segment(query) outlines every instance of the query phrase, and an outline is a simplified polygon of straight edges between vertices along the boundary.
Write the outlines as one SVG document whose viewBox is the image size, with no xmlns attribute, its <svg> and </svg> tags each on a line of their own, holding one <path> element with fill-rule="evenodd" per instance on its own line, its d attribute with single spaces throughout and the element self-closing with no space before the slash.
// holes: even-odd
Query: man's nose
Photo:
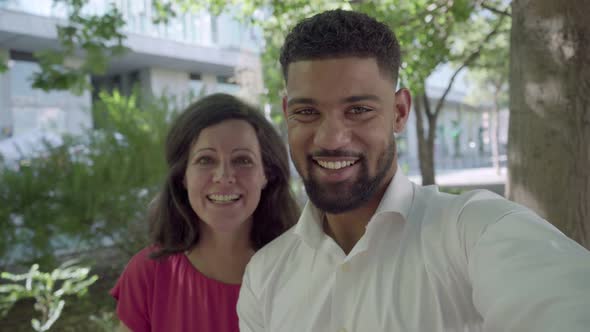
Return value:
<svg viewBox="0 0 590 332">
<path fill-rule="evenodd" d="M 344 147 L 350 143 L 351 139 L 350 130 L 344 122 L 344 119 L 340 119 L 336 117 L 324 117 L 321 121 L 315 133 L 314 140 L 314 144 L 321 149 L 332 150 L 337 150 Z"/>
</svg>

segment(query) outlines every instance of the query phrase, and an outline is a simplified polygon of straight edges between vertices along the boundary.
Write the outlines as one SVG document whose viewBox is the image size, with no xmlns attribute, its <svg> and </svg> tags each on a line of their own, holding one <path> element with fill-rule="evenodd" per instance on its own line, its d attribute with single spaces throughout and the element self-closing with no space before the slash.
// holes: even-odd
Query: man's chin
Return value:
<svg viewBox="0 0 590 332">
<path fill-rule="evenodd" d="M 309 198 L 312 203 L 319 209 L 325 212 L 332 214 L 338 214 L 347 212 L 353 210 L 358 207 L 364 202 L 357 200 L 352 201 L 351 197 L 341 197 L 344 195 L 339 195 L 339 197 L 330 196 L 330 197 L 325 196 L 321 195 L 314 196 L 310 195 Z"/>
<path fill-rule="evenodd" d="M 306 184 L 306 191 L 310 200 L 315 206 L 324 211 L 331 213 L 341 213 L 351 209 L 350 205 L 355 196 L 352 189 L 352 185 L 346 185 L 346 183 L 332 184 L 323 184 L 315 183 L 313 184 Z"/>
</svg>

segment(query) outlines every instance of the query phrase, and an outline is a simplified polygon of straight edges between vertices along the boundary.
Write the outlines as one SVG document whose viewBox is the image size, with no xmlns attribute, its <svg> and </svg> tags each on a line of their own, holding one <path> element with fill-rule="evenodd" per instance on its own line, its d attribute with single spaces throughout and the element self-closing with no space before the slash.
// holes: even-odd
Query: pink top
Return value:
<svg viewBox="0 0 590 332">
<path fill-rule="evenodd" d="M 128 264 L 110 293 L 117 301 L 117 314 L 120 320 L 134 332 L 163 331 L 235 332 L 239 331 L 236 309 L 240 285 L 228 284 L 208 278 L 197 270 L 183 253 L 176 254 L 159 260 L 149 259 L 149 253 L 153 251 L 155 247 L 149 247 L 142 250 L 133 257 Z"/>
</svg>

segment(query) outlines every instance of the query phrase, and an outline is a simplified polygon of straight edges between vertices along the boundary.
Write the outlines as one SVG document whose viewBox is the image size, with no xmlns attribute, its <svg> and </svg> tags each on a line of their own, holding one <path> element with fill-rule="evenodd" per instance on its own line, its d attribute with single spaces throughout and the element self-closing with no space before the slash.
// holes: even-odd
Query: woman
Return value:
<svg viewBox="0 0 590 332">
<path fill-rule="evenodd" d="M 287 151 L 281 139 L 270 123 L 256 110 L 230 95 L 216 94 L 204 98 L 188 107 L 176 120 L 169 131 L 166 143 L 166 158 L 169 169 L 165 184 L 149 214 L 150 232 L 153 245 L 142 250 L 131 259 L 111 293 L 118 300 L 117 313 L 121 322 L 120 331 L 213 331 L 217 332 L 238 331 L 238 320 L 235 308 L 244 269 L 254 252 L 281 234 L 297 220 L 298 209 L 289 189 L 289 167 Z"/>
</svg>

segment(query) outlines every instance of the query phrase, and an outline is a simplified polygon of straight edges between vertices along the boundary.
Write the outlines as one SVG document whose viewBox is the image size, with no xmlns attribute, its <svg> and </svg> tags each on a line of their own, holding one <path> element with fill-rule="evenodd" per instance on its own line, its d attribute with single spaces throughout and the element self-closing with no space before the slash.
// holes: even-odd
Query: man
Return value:
<svg viewBox="0 0 590 332">
<path fill-rule="evenodd" d="M 281 55 L 281 63 L 287 87 L 283 108 L 287 121 L 291 156 L 304 182 L 309 200 L 296 226 L 258 252 L 249 263 L 243 282 L 238 305 L 241 331 L 414 331 L 425 332 L 448 331 L 590 331 L 590 253 L 529 210 L 486 191 L 478 191 L 458 196 L 441 193 L 435 188 L 413 185 L 398 169 L 394 135 L 404 129 L 410 112 L 411 96 L 407 89 L 396 90 L 400 57 L 399 44 L 388 27 L 363 14 L 337 10 L 322 13 L 299 23 L 287 37 Z"/>
</svg>

